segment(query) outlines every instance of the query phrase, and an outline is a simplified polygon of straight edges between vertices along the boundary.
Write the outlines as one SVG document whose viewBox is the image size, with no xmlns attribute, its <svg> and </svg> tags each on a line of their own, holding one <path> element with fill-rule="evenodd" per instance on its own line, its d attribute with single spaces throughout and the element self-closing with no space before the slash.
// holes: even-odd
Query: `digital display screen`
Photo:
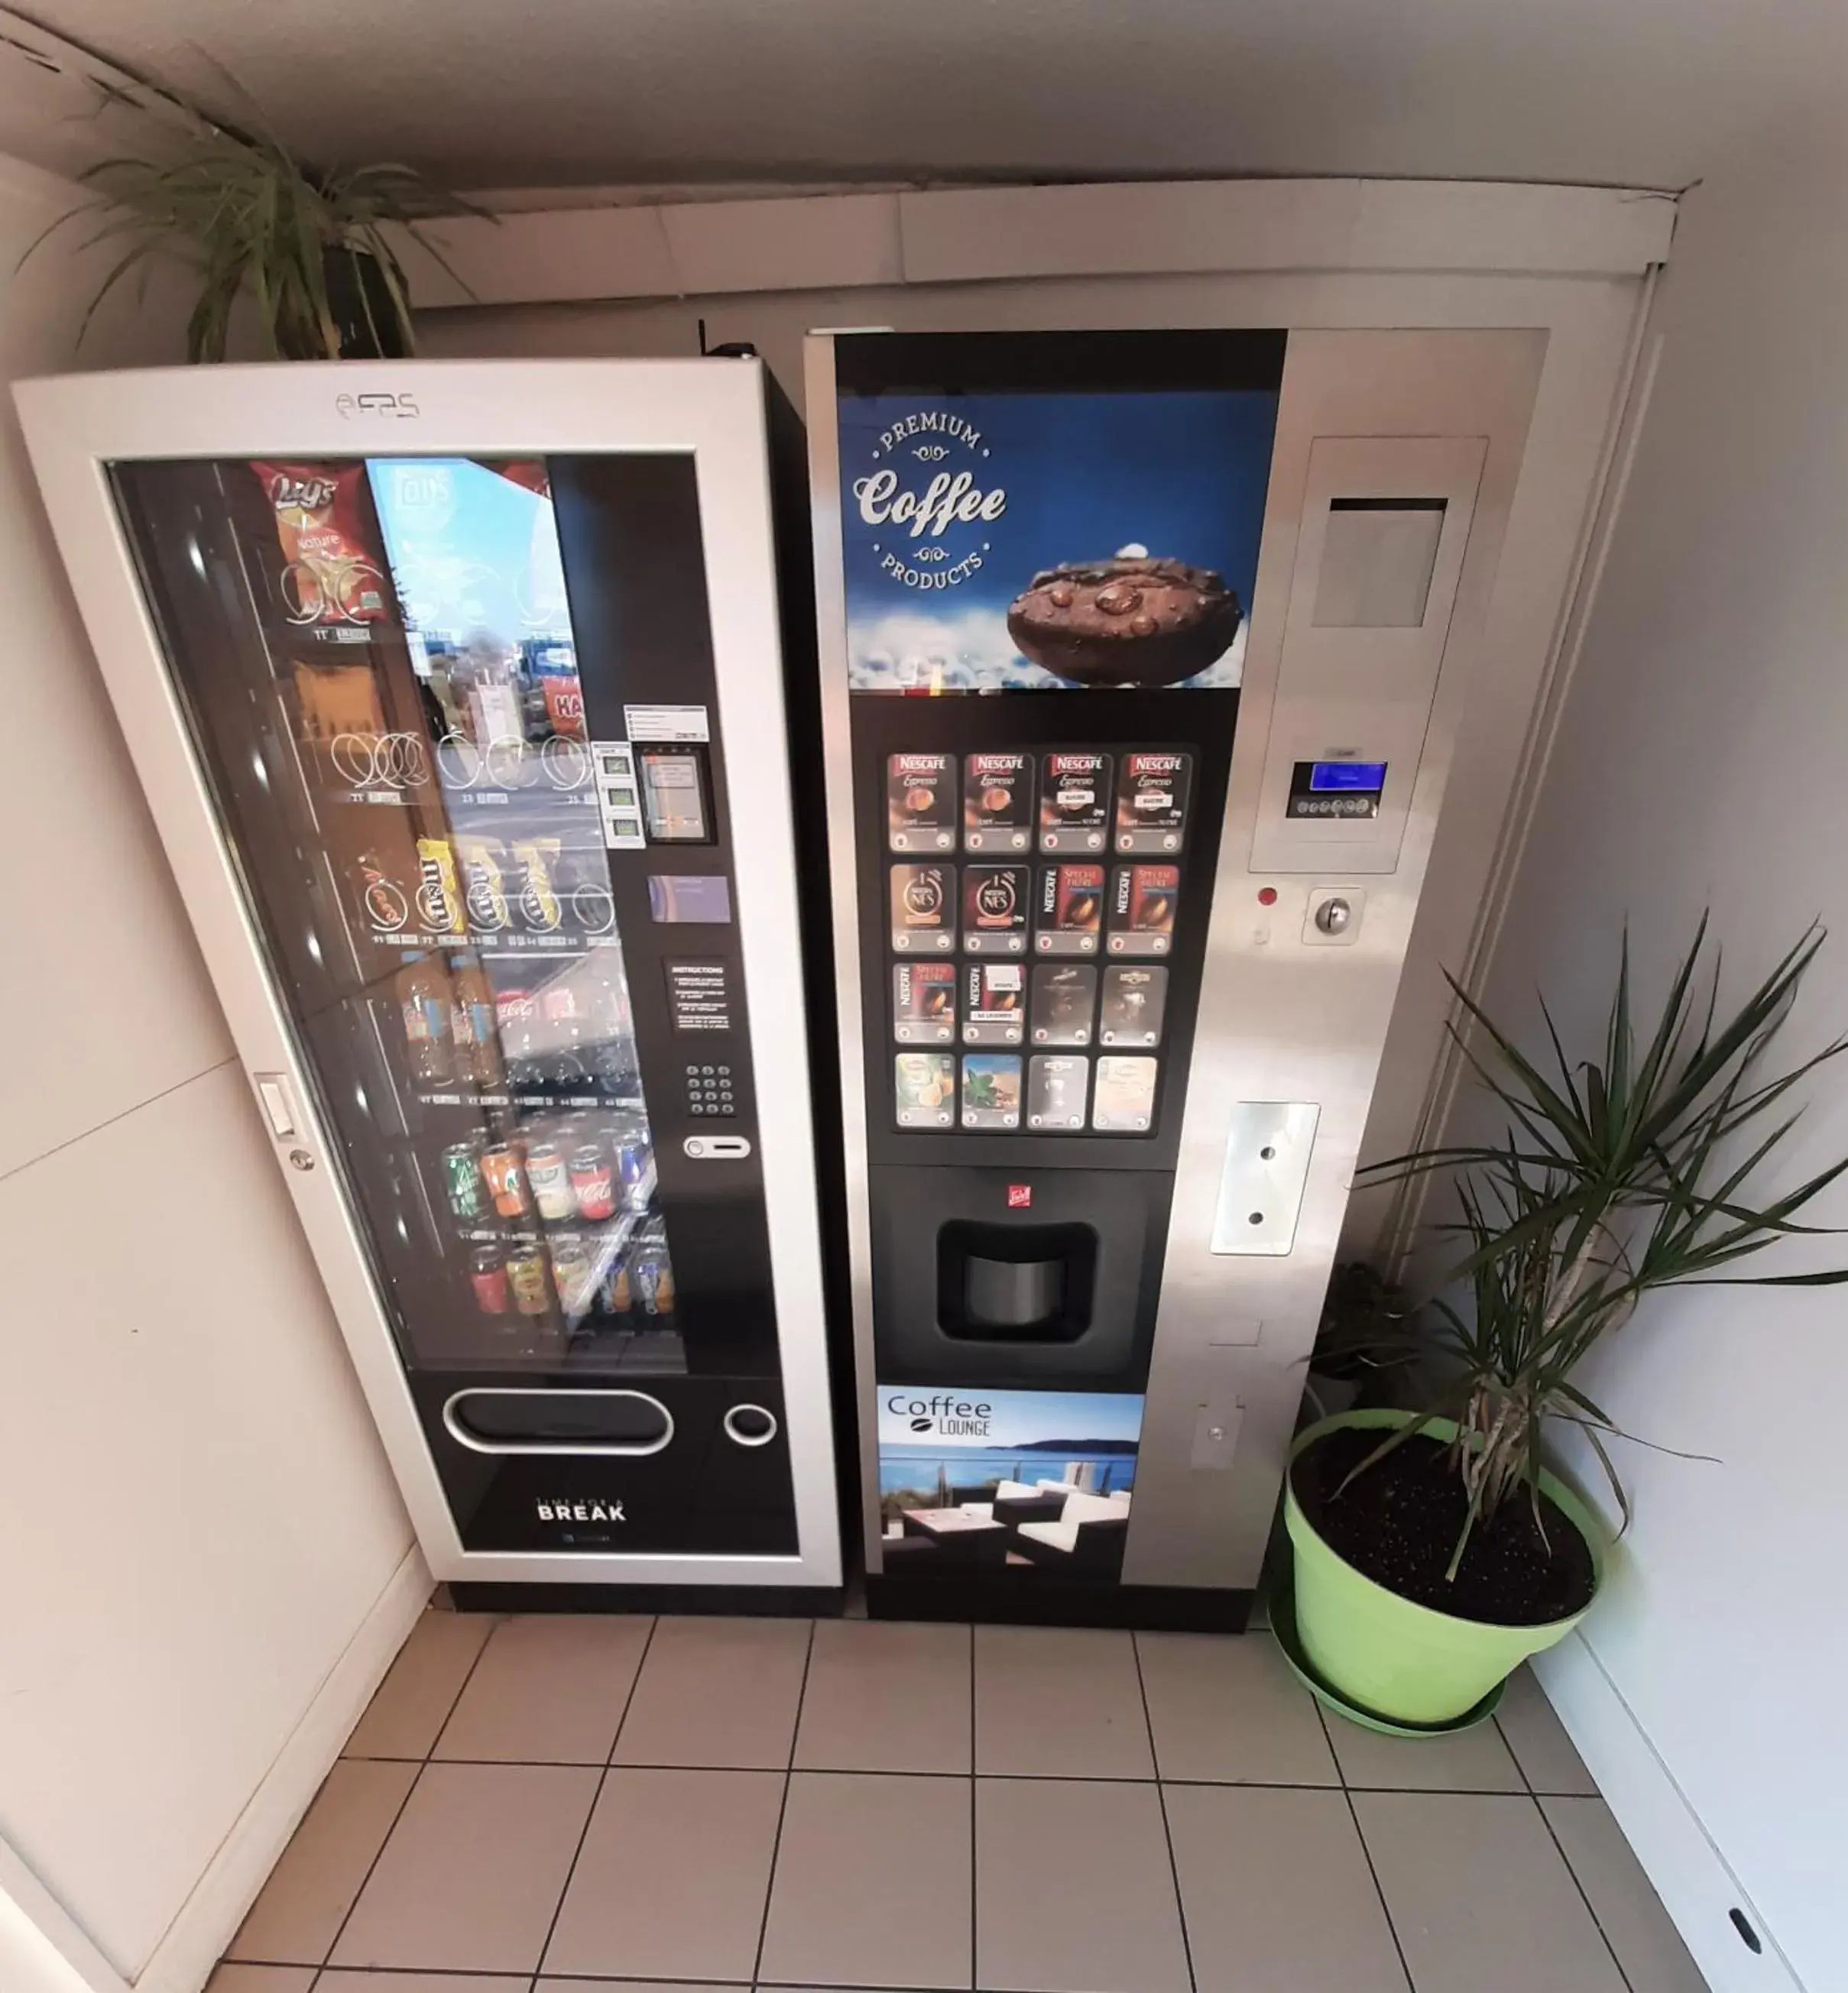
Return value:
<svg viewBox="0 0 1848 1993">
<path fill-rule="evenodd" d="M 1310 785 L 1311 791 L 1377 791 L 1383 789 L 1387 767 L 1385 763 L 1319 762 L 1312 764 Z"/>
</svg>

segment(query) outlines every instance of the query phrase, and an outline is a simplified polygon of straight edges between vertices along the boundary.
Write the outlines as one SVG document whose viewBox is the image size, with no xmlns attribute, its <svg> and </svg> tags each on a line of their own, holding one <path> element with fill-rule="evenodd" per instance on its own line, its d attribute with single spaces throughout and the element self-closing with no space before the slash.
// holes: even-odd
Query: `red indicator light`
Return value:
<svg viewBox="0 0 1848 1993">
<path fill-rule="evenodd" d="M 1269 907 L 1275 904 L 1278 897 L 1278 891 L 1275 887 L 1265 886 L 1259 890 L 1257 896 L 1258 902 L 1262 906 Z"/>
<path fill-rule="evenodd" d="M 1026 1208 L 1031 1207 L 1032 1200 L 1032 1188 L 1028 1184 L 1014 1183 L 1007 1186 L 1007 1206 L 1010 1208 Z"/>
</svg>

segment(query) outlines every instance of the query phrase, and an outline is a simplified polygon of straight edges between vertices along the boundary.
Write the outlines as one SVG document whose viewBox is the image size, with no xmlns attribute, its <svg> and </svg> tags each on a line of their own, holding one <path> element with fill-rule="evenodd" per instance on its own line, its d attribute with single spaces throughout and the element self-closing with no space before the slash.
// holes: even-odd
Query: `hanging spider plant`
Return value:
<svg viewBox="0 0 1848 1993">
<path fill-rule="evenodd" d="M 1435 1147 L 1384 1161 L 1369 1172 L 1377 1182 L 1453 1171 L 1461 1215 L 1442 1229 L 1466 1248 L 1445 1277 L 1464 1304 L 1442 1293 L 1430 1303 L 1447 1380 L 1425 1415 L 1398 1430 L 1353 1471 L 1356 1475 L 1439 1417 L 1459 1421 L 1450 1455 L 1469 1496 L 1466 1519 L 1449 1569 L 1454 1578 L 1472 1529 L 1521 1489 L 1527 1490 L 1542 1530 L 1539 1479 L 1546 1422 L 1557 1419 L 1587 1435 L 1627 1523 L 1628 1502 L 1606 1442 L 1625 1434 L 1573 1380 L 1579 1366 L 1652 1290 L 1679 1285 L 1819 1286 L 1848 1281 L 1848 1270 L 1752 1273 L 1730 1270 L 1773 1243 L 1842 1229 L 1800 1222 L 1799 1215 L 1848 1171 L 1845 1157 L 1774 1195 L 1760 1189 L 1801 1116 L 1787 1099 L 1800 1080 L 1848 1048 L 1843 1038 L 1782 1071 L 1769 1072 L 1772 1048 L 1824 937 L 1813 926 L 1730 1017 L 1718 1016 L 1718 952 L 1704 976 L 1705 917 L 1641 1049 L 1634 1027 L 1627 937 L 1600 1059 L 1571 1059 L 1542 1000 L 1552 1058 L 1531 1061 L 1453 980 L 1452 990 L 1481 1034 L 1480 1048 L 1460 1028 L 1452 1034 L 1511 1123 L 1502 1143 Z"/>
<path fill-rule="evenodd" d="M 99 115 L 127 111 L 141 120 L 145 151 L 99 159 L 77 176 L 95 196 L 57 218 L 25 252 L 28 258 L 59 229 L 85 220 L 94 224 L 81 245 L 125 244 L 86 311 L 79 342 L 104 299 L 131 272 L 145 273 L 152 259 L 179 251 L 197 269 L 200 292 L 187 329 L 187 356 L 191 362 L 223 361 L 234 307 L 248 296 L 257 335 L 268 357 L 289 360 L 406 356 L 415 349 L 409 292 L 395 244 L 408 235 L 456 278 L 424 224 L 484 211 L 401 163 L 323 169 L 300 160 L 253 115 L 249 132 L 217 119 L 167 85 L 128 87 L 98 78 Z"/>
</svg>

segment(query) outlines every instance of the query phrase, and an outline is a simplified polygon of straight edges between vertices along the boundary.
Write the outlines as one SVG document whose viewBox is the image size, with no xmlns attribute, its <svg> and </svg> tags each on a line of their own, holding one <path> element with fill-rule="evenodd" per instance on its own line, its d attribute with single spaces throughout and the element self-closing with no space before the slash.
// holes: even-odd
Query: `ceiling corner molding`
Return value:
<svg viewBox="0 0 1848 1993">
<path fill-rule="evenodd" d="M 1655 191 L 1493 183 L 1322 179 L 1124 183 L 894 193 L 535 210 L 443 224 L 432 231 L 450 268 L 413 250 L 406 251 L 414 303 L 420 308 L 654 299 L 1059 277 L 1316 272 L 1411 272 L 1633 277 L 1667 260 L 1676 208 L 1673 196 Z"/>
</svg>

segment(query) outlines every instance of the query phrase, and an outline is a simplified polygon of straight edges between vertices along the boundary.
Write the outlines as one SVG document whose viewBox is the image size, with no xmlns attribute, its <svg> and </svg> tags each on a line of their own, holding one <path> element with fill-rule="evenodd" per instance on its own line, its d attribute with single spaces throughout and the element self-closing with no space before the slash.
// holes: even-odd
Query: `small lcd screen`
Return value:
<svg viewBox="0 0 1848 1993">
<path fill-rule="evenodd" d="M 725 924 L 732 919 L 728 880 L 723 874 L 650 875 L 648 880 L 651 916 L 654 921 L 662 924 Z"/>
<path fill-rule="evenodd" d="M 1312 764 L 1310 787 L 1312 791 L 1374 791 L 1382 790 L 1388 764 L 1351 762 L 1320 762 Z"/>
</svg>

